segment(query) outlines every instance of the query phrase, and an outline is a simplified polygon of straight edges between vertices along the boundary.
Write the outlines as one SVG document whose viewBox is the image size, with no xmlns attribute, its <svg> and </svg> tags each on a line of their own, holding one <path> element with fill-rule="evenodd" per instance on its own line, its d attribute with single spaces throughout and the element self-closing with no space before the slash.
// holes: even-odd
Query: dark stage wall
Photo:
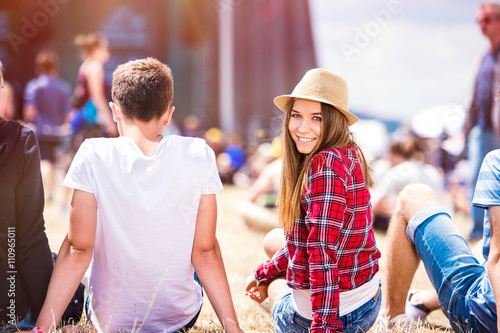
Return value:
<svg viewBox="0 0 500 333">
<path fill-rule="evenodd" d="M 170 65 L 174 73 L 176 118 L 181 119 L 190 114 L 200 117 L 204 127 L 220 126 L 219 99 L 219 27 L 221 10 L 230 10 L 233 16 L 234 92 L 234 128 L 250 141 L 255 130 L 262 128 L 272 136 L 278 134 L 276 118 L 282 115 L 272 103 L 273 96 L 290 92 L 306 70 L 316 66 L 315 55 L 307 0 L 105 0 L 0 0 L 0 60 L 4 61 L 6 78 L 15 88 L 18 117 L 21 117 L 22 93 L 25 85 L 34 75 L 34 59 L 38 51 L 49 48 L 55 50 L 61 56 L 61 76 L 74 85 L 80 60 L 78 51 L 72 42 L 78 33 L 99 32 L 109 38 L 112 57 L 106 66 L 109 84 L 111 83 L 111 74 L 116 65 L 131 59 L 149 56 L 155 57 Z"/>
</svg>

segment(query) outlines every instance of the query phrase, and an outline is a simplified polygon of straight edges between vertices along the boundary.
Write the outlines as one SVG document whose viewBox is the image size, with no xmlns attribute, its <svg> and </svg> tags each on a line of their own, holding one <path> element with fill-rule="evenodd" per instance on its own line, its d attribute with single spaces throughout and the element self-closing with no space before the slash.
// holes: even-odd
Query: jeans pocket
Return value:
<svg viewBox="0 0 500 333">
<path fill-rule="evenodd" d="M 297 328 L 297 332 L 305 332 L 305 333 L 309 332 L 312 322 L 312 321 L 299 315 L 296 311 L 293 315 L 292 321 L 298 329 Z"/>
</svg>

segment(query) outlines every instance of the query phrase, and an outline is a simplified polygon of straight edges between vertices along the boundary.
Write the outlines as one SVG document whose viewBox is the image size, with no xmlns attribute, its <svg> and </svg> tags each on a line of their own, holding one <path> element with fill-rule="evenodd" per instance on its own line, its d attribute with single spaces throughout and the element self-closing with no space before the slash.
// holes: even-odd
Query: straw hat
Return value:
<svg viewBox="0 0 500 333">
<path fill-rule="evenodd" d="M 294 89 L 290 95 L 282 95 L 275 98 L 274 102 L 277 107 L 283 111 L 287 111 L 286 107 L 290 98 L 297 98 L 316 101 L 331 105 L 345 115 L 348 121 L 348 125 L 351 126 L 359 120 L 356 116 L 348 111 L 348 100 L 349 100 L 347 83 L 343 77 L 326 69 L 316 68 L 308 71 Z"/>
</svg>

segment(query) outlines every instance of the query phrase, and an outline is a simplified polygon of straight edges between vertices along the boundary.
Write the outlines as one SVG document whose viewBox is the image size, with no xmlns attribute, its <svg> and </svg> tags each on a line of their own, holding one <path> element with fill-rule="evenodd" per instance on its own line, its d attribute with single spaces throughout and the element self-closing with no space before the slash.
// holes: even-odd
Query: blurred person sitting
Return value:
<svg viewBox="0 0 500 333">
<path fill-rule="evenodd" d="M 108 41 L 105 37 L 95 33 L 78 35 L 75 39 L 75 44 L 80 48 L 83 60 L 78 72 L 77 82 L 72 102 L 77 112 L 72 121 L 73 132 L 77 135 L 75 139 L 75 151 L 84 139 L 94 137 L 105 136 L 117 136 L 118 132 L 115 124 L 112 119 L 111 113 L 105 93 L 105 86 L 106 88 L 104 65 L 109 59 L 110 53 L 108 45 Z"/>
<path fill-rule="evenodd" d="M 274 207 L 276 204 L 276 196 L 279 189 L 282 166 L 282 158 L 277 158 L 264 167 L 259 176 L 252 185 L 250 189 L 249 201 L 256 203 L 264 194 L 265 197 L 263 205 L 267 207 Z"/>
<path fill-rule="evenodd" d="M 250 166 L 250 177 L 253 179 L 257 179 L 266 166 L 270 163 L 281 157 L 281 137 L 276 137 L 272 139 L 271 143 L 265 142 L 261 143 L 257 149 L 257 153 L 247 159 Z"/>
<path fill-rule="evenodd" d="M 268 232 L 276 228 L 282 227 L 279 222 L 279 217 L 276 208 L 276 198 L 278 191 L 281 177 L 282 163 L 282 159 L 279 158 L 266 165 L 250 188 L 248 198 L 240 203 L 238 208 L 239 212 L 246 224 L 255 229 Z"/>
<path fill-rule="evenodd" d="M 56 150 L 65 134 L 63 126 L 71 109 L 70 101 L 71 95 L 71 88 L 70 84 L 58 77 L 59 69 L 59 59 L 56 53 L 52 51 L 42 51 L 37 56 L 35 60 L 35 66 L 38 76 L 27 83 L 24 97 L 25 101 L 24 114 L 25 121 L 33 124 L 40 150 L 42 177 L 44 183 L 44 187 L 48 194 L 48 201 L 52 199 L 54 192 L 56 181 Z"/>
<path fill-rule="evenodd" d="M 45 230 L 45 222 L 43 217 L 44 203 L 44 197 L 40 166 L 39 151 L 37 142 L 34 132 L 16 121 L 8 120 L 0 116 L 0 289 L 3 293 L 0 297 L 0 332 L 9 332 L 33 327 L 38 317 L 45 299 L 53 267 L 53 260 Z M 75 320 L 79 320 L 83 309 L 83 298 L 84 286 L 80 285 L 69 305 L 65 304 L 66 310 L 64 316 L 66 321 L 70 316 Z M 0 87 L 3 83 L 2 66 L 0 61 Z M 0 103 L 3 98 L 0 93 Z"/>
<path fill-rule="evenodd" d="M 242 201 L 238 208 L 239 214 L 244 220 L 246 224 L 255 229 L 267 232 L 273 229 L 281 227 L 277 210 L 275 209 L 276 205 L 277 194 L 280 186 L 282 166 L 282 161 L 279 147 L 269 143 L 262 143 L 257 150 L 257 154 L 261 157 L 254 157 L 253 164 L 258 163 L 260 168 L 257 179 L 252 182 L 246 200 Z M 267 164 L 262 167 L 260 165 L 263 160 L 267 160 Z"/>
<path fill-rule="evenodd" d="M 404 187 L 409 184 L 427 184 L 437 192 L 441 198 L 444 194 L 444 178 L 440 171 L 432 165 L 424 162 L 423 150 L 420 144 L 422 142 L 417 138 L 410 138 L 403 141 L 399 141 L 391 144 L 388 157 L 391 166 L 380 178 L 371 190 L 372 199 L 373 225 L 374 229 L 386 231 L 391 217 L 394 210 L 397 196 Z"/>
</svg>

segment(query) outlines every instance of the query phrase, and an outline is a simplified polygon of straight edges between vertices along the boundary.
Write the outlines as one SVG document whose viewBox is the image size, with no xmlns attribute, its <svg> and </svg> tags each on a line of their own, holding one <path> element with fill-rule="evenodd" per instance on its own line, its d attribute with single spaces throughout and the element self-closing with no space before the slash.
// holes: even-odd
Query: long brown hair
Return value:
<svg viewBox="0 0 500 333">
<path fill-rule="evenodd" d="M 355 149 L 358 160 L 361 165 L 367 188 L 373 183 L 370 173 L 370 167 L 362 152 L 349 129 L 347 118 L 334 107 L 328 104 L 321 103 L 321 131 L 319 141 L 312 151 L 307 155 L 299 153 L 288 129 L 288 125 L 290 121 L 292 108 L 296 98 L 291 98 L 288 103 L 287 110 L 283 122 L 281 140 L 282 138 L 283 161 L 279 199 L 279 219 L 284 225 L 285 231 L 288 235 L 293 226 L 295 219 L 299 217 L 301 212 L 301 197 L 304 189 L 307 184 L 308 171 L 312 160 L 318 151 L 328 148 L 341 148 L 346 146 L 350 146 Z"/>
</svg>

